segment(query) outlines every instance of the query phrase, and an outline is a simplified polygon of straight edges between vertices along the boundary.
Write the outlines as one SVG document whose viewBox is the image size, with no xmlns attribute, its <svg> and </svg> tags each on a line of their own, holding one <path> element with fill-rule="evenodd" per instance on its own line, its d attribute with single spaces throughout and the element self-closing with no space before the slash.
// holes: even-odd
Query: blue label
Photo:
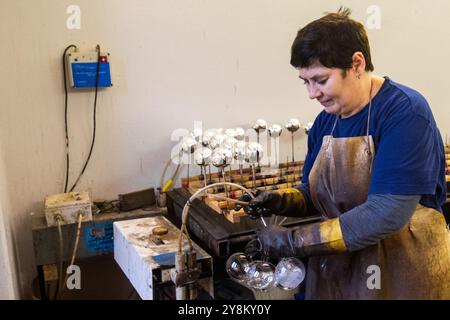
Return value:
<svg viewBox="0 0 450 320">
<path fill-rule="evenodd" d="M 78 62 L 71 64 L 72 68 L 72 73 L 73 77 L 74 87 L 78 88 L 89 87 L 96 87 L 97 62 Z M 111 82 L 110 67 L 109 62 L 100 62 L 99 70 L 98 87 L 108 87 L 112 85 Z"/>
<path fill-rule="evenodd" d="M 90 226 L 86 228 L 85 238 L 86 242 L 87 251 L 90 253 L 108 253 L 113 252 L 113 222 L 107 222 L 105 223 L 97 223 Z"/>
<path fill-rule="evenodd" d="M 153 256 L 153 260 L 161 266 L 174 266 L 175 264 L 175 260 L 176 252 L 168 252 L 170 253 L 165 253 Z M 202 253 L 197 251 L 196 252 L 197 256 L 196 257 L 197 260 L 204 258 L 203 257 Z"/>
</svg>

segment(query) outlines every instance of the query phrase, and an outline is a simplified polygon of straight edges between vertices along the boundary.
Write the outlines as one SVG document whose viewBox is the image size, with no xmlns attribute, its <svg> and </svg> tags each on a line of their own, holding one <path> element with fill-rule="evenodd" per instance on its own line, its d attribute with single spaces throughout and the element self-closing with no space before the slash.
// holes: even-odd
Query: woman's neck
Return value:
<svg viewBox="0 0 450 320">
<path fill-rule="evenodd" d="M 367 74 L 361 78 L 362 83 L 360 88 L 357 90 L 360 92 L 357 97 L 360 97 L 359 101 L 355 102 L 355 107 L 351 109 L 351 111 L 345 114 L 340 114 L 342 119 L 348 118 L 358 113 L 373 99 L 380 89 L 385 79 L 381 77 L 369 74 Z"/>
</svg>

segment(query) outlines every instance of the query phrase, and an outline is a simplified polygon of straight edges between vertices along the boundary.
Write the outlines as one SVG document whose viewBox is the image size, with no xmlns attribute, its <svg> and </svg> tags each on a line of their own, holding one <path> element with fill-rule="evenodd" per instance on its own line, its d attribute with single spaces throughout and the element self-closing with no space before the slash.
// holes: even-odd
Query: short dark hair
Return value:
<svg viewBox="0 0 450 320">
<path fill-rule="evenodd" d="M 365 71 L 373 71 L 374 69 L 371 59 L 370 47 L 366 31 L 363 24 L 349 17 L 351 11 L 347 8 L 341 7 L 337 13 L 328 13 L 325 16 L 310 23 L 303 28 L 299 30 L 291 48 L 291 65 L 297 68 L 308 67 L 319 61 L 323 66 L 330 68 L 338 68 L 346 70 L 352 67 L 352 57 L 355 52 L 360 51 L 364 55 L 366 63 Z"/>
</svg>

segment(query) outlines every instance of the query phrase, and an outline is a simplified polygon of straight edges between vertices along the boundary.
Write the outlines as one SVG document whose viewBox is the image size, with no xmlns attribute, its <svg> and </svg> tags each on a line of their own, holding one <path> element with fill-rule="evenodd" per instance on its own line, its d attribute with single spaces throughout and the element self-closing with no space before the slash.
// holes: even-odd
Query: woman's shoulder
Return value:
<svg viewBox="0 0 450 320">
<path fill-rule="evenodd" d="M 379 106 L 378 110 L 382 113 L 388 114 L 391 116 L 395 114 L 399 115 L 404 114 L 414 114 L 425 118 L 429 120 L 432 116 L 430 107 L 426 99 L 419 91 L 408 86 L 394 81 L 387 77 L 385 77 L 384 89 L 380 93 Z"/>
</svg>

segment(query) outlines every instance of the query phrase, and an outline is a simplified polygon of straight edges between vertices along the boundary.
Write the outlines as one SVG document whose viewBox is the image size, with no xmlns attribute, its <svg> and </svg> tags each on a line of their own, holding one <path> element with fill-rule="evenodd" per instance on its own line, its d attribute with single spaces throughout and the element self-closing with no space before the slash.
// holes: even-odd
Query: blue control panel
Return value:
<svg viewBox="0 0 450 320">
<path fill-rule="evenodd" d="M 96 86 L 97 74 L 97 62 L 71 62 L 71 68 L 73 80 L 73 88 L 87 88 Z M 98 78 L 98 87 L 108 87 L 112 86 L 111 80 L 110 65 L 108 61 L 104 62 L 100 62 Z"/>
</svg>

